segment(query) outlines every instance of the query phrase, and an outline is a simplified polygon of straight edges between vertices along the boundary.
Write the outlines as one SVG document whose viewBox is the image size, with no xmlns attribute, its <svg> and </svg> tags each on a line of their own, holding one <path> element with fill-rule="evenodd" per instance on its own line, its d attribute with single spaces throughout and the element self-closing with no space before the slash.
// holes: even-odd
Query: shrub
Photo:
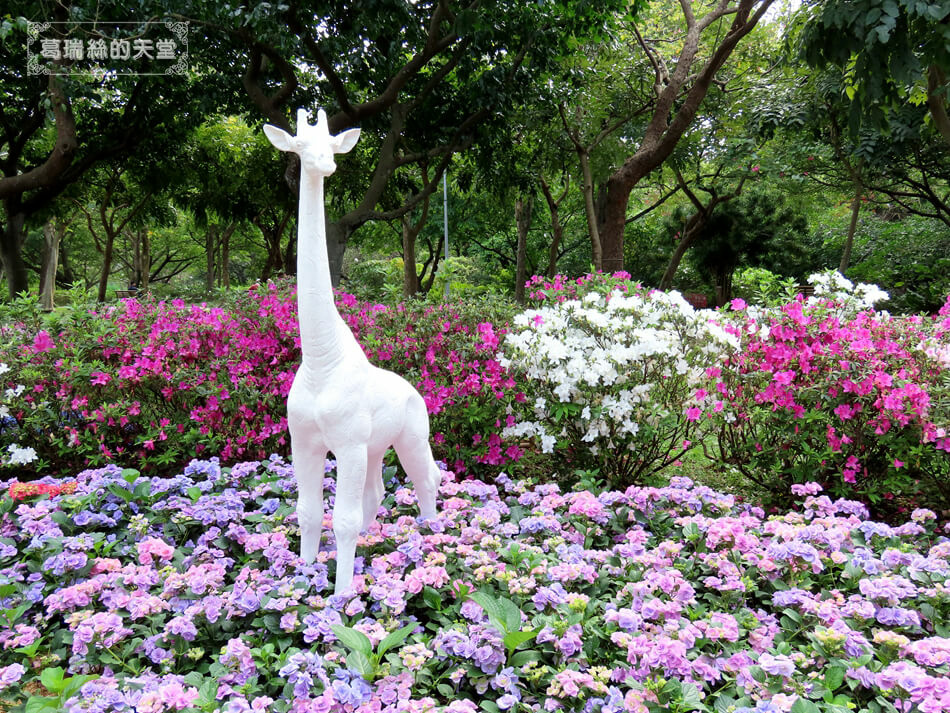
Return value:
<svg viewBox="0 0 950 713">
<path fill-rule="evenodd" d="M 713 417 L 719 423 L 718 456 L 767 489 L 777 501 L 788 500 L 790 485 L 816 479 L 833 493 L 866 499 L 882 514 L 908 504 L 907 498 L 944 506 L 950 503 L 950 444 L 945 429 L 950 423 L 947 372 L 937 356 L 946 343 L 946 323 L 920 317 L 894 317 L 868 308 L 885 294 L 872 285 L 853 286 L 842 277 L 816 276 L 816 297 L 806 300 L 800 297 L 774 310 L 737 311 L 734 333 L 742 339 L 742 348 L 720 369 L 710 369 L 711 391 L 720 393 L 729 406 Z"/>
<path fill-rule="evenodd" d="M 505 428 L 505 437 L 532 439 L 544 453 L 557 453 L 569 467 L 598 470 L 614 487 L 634 483 L 673 462 L 704 436 L 702 412 L 714 407 L 712 397 L 700 387 L 706 368 L 719 363 L 736 341 L 712 322 L 713 312 L 695 311 L 676 293 L 648 292 L 616 276 L 593 276 L 567 284 L 556 279 L 549 289 L 534 290 L 533 295 L 552 305 L 518 315 L 503 344 L 502 364 L 523 376 L 528 399 L 512 408 L 514 421 Z M 581 299 L 565 299 L 582 291 L 587 291 Z M 604 289 L 615 290 L 603 296 Z"/>
<path fill-rule="evenodd" d="M 17 443 L 36 450 L 35 472 L 117 462 L 157 472 L 211 451 L 227 462 L 287 452 L 286 399 L 300 356 L 293 285 L 269 283 L 239 294 L 223 306 L 129 299 L 110 306 L 64 309 L 47 321 L 36 315 L 35 305 L 20 303 L 7 310 L 9 326 L 0 328 L 4 346 L 0 356 L 12 369 L 7 386 L 26 385 L 8 407 L 9 415 L 0 432 L 0 448 Z M 411 304 L 392 307 L 362 302 L 340 292 L 339 309 L 373 362 L 402 374 L 419 388 L 431 411 L 437 458 L 498 465 L 517 455 L 517 449 L 501 449 L 497 401 L 515 385 L 492 357 L 506 314 L 503 303 L 484 300 L 476 306 Z M 490 318 L 501 320 L 496 332 Z"/>
<path fill-rule="evenodd" d="M 570 278 L 560 274 L 551 278 L 535 275 L 526 282 L 526 293 L 530 301 L 542 305 L 581 298 L 590 293 L 606 296 L 617 290 L 625 293 L 632 289 L 640 289 L 641 285 L 631 280 L 631 275 L 623 270 L 610 274 L 601 272 L 591 273 L 575 278 Z"/>
<path fill-rule="evenodd" d="M 761 306 L 777 306 L 793 299 L 797 292 L 797 281 L 793 278 L 780 276 L 764 268 L 756 267 L 745 267 L 737 270 L 733 279 L 733 291 L 736 297 Z"/>
<path fill-rule="evenodd" d="M 664 488 L 562 493 L 552 484 L 533 487 L 503 477 L 493 484 L 444 476 L 440 489 L 441 513 L 430 525 L 419 524 L 412 491 L 401 487 L 385 500 L 381 518 L 361 541 L 354 592 L 332 597 L 332 538 L 312 566 L 299 560 L 292 470 L 278 459 L 221 469 L 215 460 L 191 463 L 172 479 L 145 478 L 113 466 L 75 474 L 70 488 L 15 502 L 0 488 L 0 579 L 4 611 L 0 621 L 0 698 L 5 704 L 72 713 L 307 711 L 397 713 L 556 710 L 595 713 L 690 711 L 841 713 L 848 710 L 934 712 L 947 708 L 950 547 L 934 529 L 933 512 L 920 511 L 899 528 L 868 520 L 863 505 L 821 496 L 813 484 L 798 489 L 804 506 L 772 517 L 680 477 Z M 36 696 L 38 680 L 57 697 Z"/>
<path fill-rule="evenodd" d="M 494 356 L 514 309 L 509 302 L 485 296 L 481 300 L 432 304 L 416 299 L 392 307 L 362 302 L 342 293 L 338 298 L 338 308 L 372 362 L 405 376 L 421 392 L 429 410 L 434 452 L 461 474 L 473 465 L 498 466 L 518 460 L 522 450 L 515 444 L 503 444 L 500 434 L 505 403 L 521 397 L 513 379 Z"/>
</svg>

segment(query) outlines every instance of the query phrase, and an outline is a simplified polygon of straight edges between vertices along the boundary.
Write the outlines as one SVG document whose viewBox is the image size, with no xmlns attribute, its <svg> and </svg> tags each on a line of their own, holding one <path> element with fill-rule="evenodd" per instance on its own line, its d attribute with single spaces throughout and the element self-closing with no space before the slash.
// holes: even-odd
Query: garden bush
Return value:
<svg viewBox="0 0 950 713">
<path fill-rule="evenodd" d="M 696 311 L 675 292 L 646 291 L 619 274 L 595 276 L 569 282 L 560 278 L 532 285 L 532 298 L 550 305 L 518 314 L 503 343 L 501 363 L 521 377 L 528 398 L 512 407 L 516 422 L 504 429 L 506 437 L 531 439 L 541 452 L 557 454 L 567 469 L 594 470 L 615 487 L 635 483 L 674 462 L 705 436 L 703 410 L 712 407 L 709 393 L 701 388 L 707 368 L 718 365 L 736 346 L 738 341 L 713 322 L 714 312 Z"/>
<path fill-rule="evenodd" d="M 109 306 L 64 308 L 47 317 L 40 316 L 34 302 L 22 301 L 6 308 L 0 332 L 0 361 L 9 366 L 4 378 L 6 415 L 0 429 L 0 447 L 34 448 L 36 456 L 32 468 L 39 473 L 114 462 L 156 472 L 178 467 L 197 455 L 216 454 L 225 462 L 288 452 L 285 400 L 300 358 L 295 296 L 291 283 L 257 285 L 220 305 L 128 299 Z M 361 301 L 340 292 L 337 305 L 373 362 L 401 374 L 418 386 L 430 409 L 436 454 L 453 462 L 502 464 L 517 456 L 517 448 L 501 448 L 498 400 L 514 388 L 511 380 L 492 357 L 509 312 L 503 303 L 485 299 L 477 304 L 426 305 L 419 303 L 390 307 Z"/>
<path fill-rule="evenodd" d="M 741 348 L 722 369 L 709 369 L 710 392 L 720 394 L 727 407 L 708 416 L 719 424 L 717 460 L 736 467 L 779 502 L 788 498 L 791 484 L 817 480 L 834 494 L 860 498 L 872 504 L 879 516 L 919 503 L 950 507 L 950 441 L 947 437 L 950 415 L 947 349 L 950 332 L 950 301 L 937 319 L 915 316 L 893 317 L 870 306 L 887 295 L 872 285 L 853 285 L 836 273 L 814 276 L 816 296 L 807 300 L 800 297 L 774 310 L 746 309 L 743 301 L 733 302 L 737 322 L 732 331 L 742 340 Z"/>
<path fill-rule="evenodd" d="M 851 279 L 878 284 L 892 295 L 887 308 L 896 313 L 936 312 L 950 290 L 950 232 L 945 224 L 939 220 L 906 214 L 899 220 L 891 220 L 865 213 L 861 218 L 855 239 L 851 263 L 846 273 Z M 843 226 L 825 232 L 825 244 L 820 251 L 826 254 L 825 264 L 837 264 L 840 257 L 845 231 Z"/>
<path fill-rule="evenodd" d="M 581 711 L 592 713 L 690 711 L 797 713 L 936 713 L 950 708 L 950 541 L 934 529 L 934 513 L 920 510 L 898 528 L 869 520 L 863 504 L 821 496 L 816 484 L 796 486 L 801 508 L 767 518 L 762 511 L 679 477 L 666 487 L 563 493 L 553 484 L 532 485 L 501 476 L 495 484 L 443 475 L 438 519 L 419 524 L 412 490 L 397 486 L 385 502 L 380 521 L 360 538 L 354 592 L 331 596 L 335 562 L 324 551 L 312 566 L 298 559 L 292 469 L 278 458 L 221 468 L 215 460 L 193 462 L 174 478 L 149 478 L 112 466 L 82 472 L 67 481 L 0 485 L 0 699 L 28 709 L 88 713 L 378 711 Z"/>
</svg>

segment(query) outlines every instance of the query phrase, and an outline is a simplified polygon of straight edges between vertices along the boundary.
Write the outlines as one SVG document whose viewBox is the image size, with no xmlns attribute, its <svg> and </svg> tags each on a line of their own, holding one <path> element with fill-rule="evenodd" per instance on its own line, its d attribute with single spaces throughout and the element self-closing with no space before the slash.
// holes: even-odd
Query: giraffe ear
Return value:
<svg viewBox="0 0 950 713">
<path fill-rule="evenodd" d="M 271 143 L 279 150 L 288 152 L 294 150 L 292 138 L 287 132 L 280 128 L 267 123 L 263 128 L 265 134 Z"/>
<path fill-rule="evenodd" d="M 361 130 L 358 127 L 341 133 L 331 138 L 333 143 L 334 153 L 347 153 L 355 146 L 359 138 Z"/>
</svg>

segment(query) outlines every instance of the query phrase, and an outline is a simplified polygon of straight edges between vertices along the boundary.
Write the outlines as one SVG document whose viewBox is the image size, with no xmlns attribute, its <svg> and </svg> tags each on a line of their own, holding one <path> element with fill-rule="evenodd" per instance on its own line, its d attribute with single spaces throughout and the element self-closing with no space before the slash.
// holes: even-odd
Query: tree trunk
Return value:
<svg viewBox="0 0 950 713">
<path fill-rule="evenodd" d="M 140 277 L 138 283 L 139 288 L 143 293 L 148 291 L 150 282 L 151 259 L 150 246 L 150 237 L 148 229 L 143 229 L 139 231 L 140 238 L 139 243 L 139 269 Z"/>
<path fill-rule="evenodd" d="M 26 215 L 8 204 L 6 210 L 6 219 L 3 231 L 0 235 L 0 260 L 2 260 L 4 274 L 6 278 L 10 298 L 14 298 L 19 294 L 28 290 L 28 275 L 26 266 L 22 259 L 21 248 L 23 241 L 23 227 Z"/>
<path fill-rule="evenodd" d="M 42 310 L 49 312 L 53 310 L 54 306 L 55 277 L 57 272 L 59 247 L 64 230 L 55 220 L 51 218 L 44 227 L 44 240 L 41 275 L 40 280 L 40 305 Z"/>
<path fill-rule="evenodd" d="M 734 269 L 718 274 L 715 287 L 716 301 L 716 306 L 721 307 L 732 298 L 732 285 Z"/>
<path fill-rule="evenodd" d="M 859 183 L 855 183 L 855 192 L 852 203 L 851 216 L 848 230 L 838 270 L 843 275 L 845 275 L 850 263 L 854 238 L 859 217 L 861 201 L 863 196 L 863 186 Z"/>
<path fill-rule="evenodd" d="M 552 232 L 552 240 L 549 247 L 548 264 L 546 273 L 549 278 L 553 278 L 556 274 L 558 255 L 563 237 L 563 227 L 559 215 L 559 206 L 566 196 L 570 186 L 569 177 L 565 182 L 564 191 L 559 199 L 555 200 L 545 179 L 542 175 L 539 180 L 551 216 Z"/>
<path fill-rule="evenodd" d="M 114 241 L 115 236 L 111 231 L 107 231 L 103 254 L 103 263 L 100 275 L 97 298 L 98 302 L 105 302 L 107 296 L 108 280 L 111 272 Z"/>
<path fill-rule="evenodd" d="M 130 282 L 130 289 L 134 288 L 137 289 L 141 282 L 141 231 L 134 230 L 129 233 L 132 250 L 132 274 Z"/>
<path fill-rule="evenodd" d="M 236 228 L 236 224 L 232 223 L 229 228 L 222 237 L 221 244 L 221 255 L 220 259 L 221 269 L 221 285 L 225 290 L 229 290 L 230 286 L 229 262 L 230 258 L 230 238 Z"/>
<path fill-rule="evenodd" d="M 950 119 L 947 112 L 946 78 L 938 66 L 933 65 L 928 68 L 928 89 L 927 100 L 929 109 L 935 125 L 946 143 L 950 146 Z"/>
<path fill-rule="evenodd" d="M 600 237 L 603 254 L 603 270 L 608 271 L 623 270 L 624 229 L 630 193 L 640 180 L 662 164 L 669 156 L 693 120 L 718 71 L 729 57 L 740 40 L 751 31 L 774 0 L 739 0 L 735 7 L 727 10 L 727 3 L 719 3 L 705 15 L 698 17 L 693 15 L 693 3 L 683 2 L 686 33 L 672 72 L 667 71 L 665 64 L 656 61 L 657 51 L 641 38 L 637 38 L 654 67 L 656 78 L 655 88 L 657 95 L 652 115 L 644 133 L 639 148 L 608 178 L 606 211 Z M 717 26 L 716 19 L 724 17 L 727 12 L 734 13 L 731 27 L 711 45 L 709 57 L 699 68 L 695 68 L 703 31 Z"/>
<path fill-rule="evenodd" d="M 291 276 L 296 275 L 297 271 L 296 250 L 296 242 L 297 238 L 296 233 L 291 232 L 288 238 L 287 244 L 283 254 L 282 270 L 285 275 Z"/>
<path fill-rule="evenodd" d="M 597 210 L 594 200 L 594 189 L 591 169 L 589 163 L 589 156 L 586 150 L 578 148 L 577 152 L 582 171 L 584 203 L 591 246 L 592 263 L 595 271 L 603 269 L 603 245 L 598 222 Z"/>
<path fill-rule="evenodd" d="M 665 291 L 671 289 L 675 274 L 682 259 L 687 251 L 696 241 L 707 221 L 707 217 L 699 212 L 692 214 L 681 232 L 681 239 L 674 250 L 666 269 L 657 288 Z"/>
<path fill-rule="evenodd" d="M 606 199 L 604 204 L 603 219 L 600 235 L 602 254 L 602 269 L 609 273 L 624 270 L 624 234 L 629 197 L 634 187 L 654 167 L 647 168 L 632 160 L 636 155 L 624 164 L 638 167 L 636 171 L 630 171 L 627 176 L 621 174 L 622 168 L 608 179 L 606 186 Z"/>
<path fill-rule="evenodd" d="M 64 239 L 60 242 L 59 249 L 59 261 L 62 268 L 62 277 L 60 281 L 60 286 L 70 288 L 74 286 L 75 282 L 75 278 L 69 261 L 67 244 Z"/>
<path fill-rule="evenodd" d="M 403 267 L 403 297 L 411 297 L 420 291 L 419 277 L 416 268 L 416 238 L 419 232 L 412 223 L 408 214 L 401 216 Z"/>
<path fill-rule="evenodd" d="M 516 273 L 515 298 L 518 304 L 525 304 L 525 298 L 527 235 L 531 224 L 533 204 L 533 195 L 527 195 L 516 200 L 515 207 L 515 214 L 518 234 L 516 264 Z"/>
<path fill-rule="evenodd" d="M 206 232 L 206 291 L 211 292 L 214 288 L 215 255 L 217 246 L 217 240 L 216 235 L 218 227 L 216 224 L 209 222 Z"/>
<path fill-rule="evenodd" d="M 332 287 L 338 287 L 342 276 L 343 261 L 346 244 L 353 230 L 349 225 L 341 222 L 328 222 L 326 226 L 326 234 L 328 258 Z"/>
<path fill-rule="evenodd" d="M 681 238 L 672 255 L 659 285 L 659 289 L 668 290 L 672 287 L 673 279 L 680 263 L 687 250 L 693 245 L 702 234 L 703 230 L 719 204 L 728 202 L 741 194 L 746 178 L 742 177 L 732 192 L 725 195 L 719 195 L 714 190 L 708 203 L 704 206 L 691 190 L 677 169 L 676 174 L 680 186 L 690 199 L 695 208 L 695 212 L 688 218 L 681 232 Z"/>
</svg>

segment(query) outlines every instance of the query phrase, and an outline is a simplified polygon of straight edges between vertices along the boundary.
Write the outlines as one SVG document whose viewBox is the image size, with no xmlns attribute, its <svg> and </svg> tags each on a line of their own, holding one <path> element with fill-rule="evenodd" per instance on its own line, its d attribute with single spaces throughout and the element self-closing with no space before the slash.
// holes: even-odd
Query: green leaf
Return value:
<svg viewBox="0 0 950 713">
<path fill-rule="evenodd" d="M 524 631 L 511 631 L 504 636 L 503 643 L 506 648 L 509 652 L 513 651 L 522 644 L 536 637 L 540 630 L 528 630 Z"/>
<path fill-rule="evenodd" d="M 197 502 L 200 498 L 203 492 L 197 487 L 191 487 L 186 490 L 187 495 L 191 498 L 193 503 Z"/>
<path fill-rule="evenodd" d="M 539 661 L 543 659 L 541 652 L 533 649 L 515 652 L 509 659 L 509 664 L 516 669 L 522 668 L 526 663 L 533 661 Z"/>
<path fill-rule="evenodd" d="M 62 689 L 63 685 L 64 669 L 60 667 L 51 667 L 44 669 L 41 673 L 40 680 L 43 686 L 48 690 L 52 692 L 57 693 Z"/>
<path fill-rule="evenodd" d="M 516 604 L 511 600 L 504 598 L 499 598 L 497 601 L 503 613 L 503 619 L 505 623 L 505 631 L 510 632 L 516 632 L 521 629 L 522 613 Z"/>
<path fill-rule="evenodd" d="M 844 680 L 845 674 L 845 668 L 838 666 L 833 666 L 826 669 L 824 679 L 824 685 L 832 692 L 839 688 Z"/>
<path fill-rule="evenodd" d="M 801 697 L 796 700 L 791 709 L 791 713 L 820 713 L 819 707 L 814 703 Z"/>
<path fill-rule="evenodd" d="M 408 637 L 418 626 L 415 622 L 404 627 L 387 635 L 379 644 L 377 652 L 377 656 L 381 658 L 386 652 L 402 644 Z"/>
<path fill-rule="evenodd" d="M 709 710 L 707 706 L 703 704 L 697 687 L 691 683 L 684 683 L 681 688 L 680 692 L 682 697 L 681 702 L 678 707 L 680 711 L 685 711 L 700 710 L 704 711 Z"/>
<path fill-rule="evenodd" d="M 366 656 L 371 656 L 373 651 L 370 639 L 363 633 L 353 629 L 340 625 L 333 625 L 331 628 L 333 632 L 342 643 L 351 651 L 361 653 Z"/>
<path fill-rule="evenodd" d="M 136 469 L 131 468 L 127 468 L 122 470 L 121 477 L 131 484 L 137 479 L 141 476 L 141 472 Z"/>
<path fill-rule="evenodd" d="M 36 696 L 29 698 L 24 709 L 24 713 L 39 713 L 50 710 L 57 711 L 61 710 L 61 702 L 59 698 Z"/>
<path fill-rule="evenodd" d="M 359 651 L 352 651 L 346 658 L 347 667 L 358 672 L 367 682 L 372 682 L 375 677 L 375 667 L 369 656 Z"/>
<path fill-rule="evenodd" d="M 505 613 L 498 601 L 494 599 L 491 595 L 481 591 L 477 591 L 468 596 L 483 608 L 491 623 L 500 633 L 504 634 L 508 631 L 505 620 Z"/>
<path fill-rule="evenodd" d="M 78 694 L 82 686 L 86 683 L 99 677 L 98 675 L 90 675 L 79 675 L 73 676 L 65 680 L 65 684 L 60 693 L 60 699 L 64 701 Z"/>
<path fill-rule="evenodd" d="M 128 502 L 134 497 L 131 491 L 122 487 L 115 483 L 111 483 L 107 485 L 107 489 L 113 494 L 121 498 L 126 502 Z"/>
<path fill-rule="evenodd" d="M 442 607 L 442 598 L 438 591 L 430 586 L 426 585 L 422 591 L 423 599 L 427 606 L 437 611 L 441 611 Z"/>
<path fill-rule="evenodd" d="M 437 691 L 446 699 L 451 701 L 455 696 L 455 691 L 449 684 L 441 683 L 436 686 Z"/>
<path fill-rule="evenodd" d="M 717 713 L 726 713 L 730 707 L 735 707 L 735 699 L 725 694 L 722 694 L 717 697 L 715 701 L 714 707 Z"/>
</svg>

